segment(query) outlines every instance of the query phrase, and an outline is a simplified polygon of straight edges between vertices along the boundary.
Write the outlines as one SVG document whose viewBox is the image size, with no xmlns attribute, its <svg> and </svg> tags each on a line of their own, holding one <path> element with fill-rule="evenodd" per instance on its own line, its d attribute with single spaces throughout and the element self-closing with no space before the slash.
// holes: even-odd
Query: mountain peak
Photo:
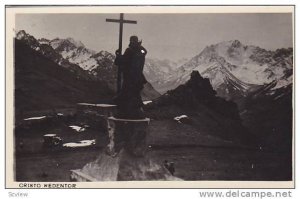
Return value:
<svg viewBox="0 0 300 199">
<path fill-rule="evenodd" d="M 32 47 L 33 49 L 38 50 L 40 46 L 39 42 L 36 39 L 36 38 L 31 35 L 25 32 L 27 31 L 23 30 L 20 30 L 16 35 L 16 39 L 26 43 L 28 45 Z"/>
<path fill-rule="evenodd" d="M 98 54 L 104 56 L 111 56 L 112 54 L 107 51 L 103 50 L 101 50 L 101 51 L 96 54 Z"/>
<path fill-rule="evenodd" d="M 228 40 L 230 41 L 225 41 L 217 43 L 212 45 L 206 46 L 203 50 L 199 55 L 202 56 L 209 56 L 209 57 L 218 55 L 223 56 L 226 54 L 229 54 L 243 47 L 243 49 L 246 49 L 248 47 L 244 45 L 238 40 Z"/>
<path fill-rule="evenodd" d="M 54 39 L 50 41 L 50 45 L 55 49 L 58 49 L 60 51 L 66 48 L 70 49 L 81 48 L 85 48 L 84 44 L 80 41 L 78 41 L 70 37 L 69 37 L 65 39 L 61 39 L 57 37 L 57 38 Z"/>
<path fill-rule="evenodd" d="M 115 56 L 109 52 L 105 51 L 106 50 L 103 50 L 99 51 L 99 52 L 92 55 L 91 58 L 95 58 L 97 60 L 104 59 L 102 58 L 107 58 L 113 61 L 115 58 Z"/>
<path fill-rule="evenodd" d="M 225 41 L 220 42 L 213 45 L 212 46 L 212 47 L 217 49 L 228 48 L 226 49 L 230 48 L 234 48 L 232 49 L 244 47 L 247 45 L 241 44 L 243 43 L 238 40 L 236 38 L 235 40 L 231 40 Z"/>
<path fill-rule="evenodd" d="M 231 41 L 231 46 L 234 47 L 239 47 L 243 44 L 238 40 L 231 40 L 230 43 Z"/>
<path fill-rule="evenodd" d="M 85 47 L 83 43 L 80 41 L 78 41 L 70 37 L 69 37 L 65 40 L 67 40 L 71 43 L 78 47 Z"/>
<path fill-rule="evenodd" d="M 27 33 L 26 32 L 25 30 L 21 30 L 19 31 L 18 31 L 16 35 L 16 39 L 21 40 L 28 39 L 29 37 L 33 37 Z"/>
<path fill-rule="evenodd" d="M 38 39 L 38 42 L 41 44 L 45 44 L 49 45 L 50 44 L 50 40 L 49 40 L 45 38 L 40 38 L 42 39 Z"/>
<path fill-rule="evenodd" d="M 17 32 L 16 37 L 18 39 L 20 39 L 27 35 L 28 34 L 24 31 L 26 30 L 21 30 Z"/>
</svg>

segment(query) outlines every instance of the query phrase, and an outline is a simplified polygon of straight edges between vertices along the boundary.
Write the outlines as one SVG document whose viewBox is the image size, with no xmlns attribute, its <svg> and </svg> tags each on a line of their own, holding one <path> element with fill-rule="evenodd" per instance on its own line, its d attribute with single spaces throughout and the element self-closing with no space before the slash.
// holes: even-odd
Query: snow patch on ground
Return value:
<svg viewBox="0 0 300 199">
<path fill-rule="evenodd" d="M 152 103 L 152 101 L 150 100 L 146 101 L 143 101 L 143 104 L 146 105 Z"/>
<path fill-rule="evenodd" d="M 101 107 L 105 108 L 110 107 L 116 107 L 116 105 L 112 104 L 98 104 L 84 103 L 79 103 L 76 105 L 86 106 Z"/>
<path fill-rule="evenodd" d="M 34 117 L 23 119 L 27 121 L 30 120 L 38 120 L 46 118 L 46 116 L 41 116 L 39 117 Z"/>
<path fill-rule="evenodd" d="M 58 134 L 45 134 L 44 137 L 53 137 L 57 135 Z"/>
<path fill-rule="evenodd" d="M 73 125 L 69 126 L 69 127 L 78 132 L 82 132 L 86 130 L 84 129 L 86 128 L 78 126 L 74 125 Z"/>
<path fill-rule="evenodd" d="M 180 119 L 181 120 L 182 119 L 186 119 L 189 117 L 186 115 L 181 115 L 176 117 L 173 119 L 179 123 L 181 123 Z"/>
<path fill-rule="evenodd" d="M 76 148 L 79 147 L 85 147 L 93 145 L 95 145 L 96 142 L 95 139 L 93 140 L 84 140 L 77 142 L 72 142 L 63 144 L 64 147 Z"/>
</svg>

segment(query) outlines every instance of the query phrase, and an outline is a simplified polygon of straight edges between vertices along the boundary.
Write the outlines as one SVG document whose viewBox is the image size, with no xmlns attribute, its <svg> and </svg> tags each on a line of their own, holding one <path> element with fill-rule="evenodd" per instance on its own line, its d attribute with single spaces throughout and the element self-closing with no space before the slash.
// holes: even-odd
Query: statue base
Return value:
<svg viewBox="0 0 300 199">
<path fill-rule="evenodd" d="M 139 157 L 133 156 L 123 149 L 117 156 L 113 157 L 105 153 L 103 153 L 98 157 L 96 161 L 86 164 L 82 169 L 72 170 L 71 171 L 70 181 L 85 182 L 110 181 L 167 181 L 181 181 L 182 179 L 176 177 L 171 175 L 169 171 L 162 165 L 154 162 L 148 157 Z"/>
<path fill-rule="evenodd" d="M 110 140 L 106 150 L 100 154 L 98 158 L 93 162 L 87 164 L 81 169 L 75 170 L 71 170 L 71 181 L 79 181 L 83 182 L 92 181 L 139 181 L 162 180 L 182 180 L 171 175 L 169 171 L 161 164 L 157 164 L 152 161 L 147 154 L 148 148 L 146 142 L 148 127 L 150 120 L 149 118 L 139 119 L 123 119 L 112 117 L 108 117 L 107 120 L 109 139 Z"/>
</svg>

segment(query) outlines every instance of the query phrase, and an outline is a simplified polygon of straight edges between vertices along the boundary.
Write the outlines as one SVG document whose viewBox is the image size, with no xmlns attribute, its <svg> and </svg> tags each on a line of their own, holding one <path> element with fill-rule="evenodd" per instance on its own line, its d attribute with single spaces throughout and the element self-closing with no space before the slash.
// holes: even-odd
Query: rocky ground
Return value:
<svg viewBox="0 0 300 199">
<path fill-rule="evenodd" d="M 149 150 L 148 154 L 156 163 L 163 164 L 164 159 L 175 163 L 175 176 L 185 180 L 244 180 L 248 181 L 257 180 L 270 181 L 279 180 L 291 180 L 292 172 L 291 154 L 286 152 L 274 152 L 265 150 L 262 148 L 254 148 L 243 146 L 217 136 L 212 136 L 206 132 L 202 132 L 190 124 L 179 123 L 173 120 L 152 120 L 149 127 L 148 144 Z M 97 120 L 98 119 L 73 115 L 73 116 L 63 116 L 42 121 L 36 121 L 29 123 L 23 123 L 16 127 L 15 136 L 15 166 L 16 181 L 70 181 L 70 169 L 80 169 L 87 163 L 95 160 L 107 143 L 107 135 Z M 92 146 L 80 148 L 69 148 L 65 147 L 49 148 L 43 147 L 43 134 L 55 133 L 62 138 L 64 143 L 85 140 L 96 139 L 96 144 Z M 68 126 L 72 125 L 82 126 L 88 125 L 84 131 L 78 132 Z"/>
</svg>

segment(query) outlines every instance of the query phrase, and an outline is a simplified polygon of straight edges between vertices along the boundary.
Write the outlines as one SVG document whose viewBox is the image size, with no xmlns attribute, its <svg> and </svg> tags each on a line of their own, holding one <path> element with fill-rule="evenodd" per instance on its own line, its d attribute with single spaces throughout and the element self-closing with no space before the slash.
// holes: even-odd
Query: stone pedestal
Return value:
<svg viewBox="0 0 300 199">
<path fill-rule="evenodd" d="M 134 181 L 165 180 L 180 180 L 179 178 L 173 177 L 163 165 L 154 163 L 147 154 L 148 147 L 147 142 L 148 126 L 150 122 L 150 118 L 132 120 L 134 119 L 123 119 L 112 117 L 107 117 L 107 129 L 109 137 L 109 142 L 105 150 L 99 156 L 96 161 L 87 164 L 81 169 L 71 171 L 71 181 Z"/>
<path fill-rule="evenodd" d="M 110 142 L 107 147 L 107 153 L 112 156 L 116 156 L 120 151 L 122 149 L 135 156 L 144 156 L 147 150 L 146 140 L 147 138 L 148 126 L 150 122 L 150 118 L 132 120 L 134 119 L 121 119 L 113 117 L 108 117 L 108 133 Z"/>
</svg>

